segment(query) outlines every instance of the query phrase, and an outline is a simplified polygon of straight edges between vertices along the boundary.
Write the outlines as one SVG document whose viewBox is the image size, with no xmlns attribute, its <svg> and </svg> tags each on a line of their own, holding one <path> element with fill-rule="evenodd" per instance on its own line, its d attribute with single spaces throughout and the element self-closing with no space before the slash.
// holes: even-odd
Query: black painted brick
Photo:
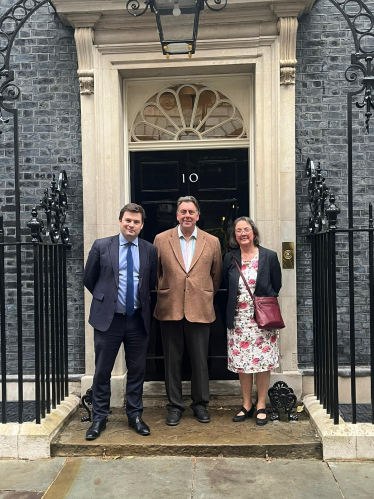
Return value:
<svg viewBox="0 0 374 499">
<path fill-rule="evenodd" d="M 68 262 L 68 323 L 69 369 L 71 374 L 84 373 L 84 311 L 82 278 L 83 264 L 83 215 L 79 84 L 77 76 L 77 59 L 73 30 L 64 26 L 50 6 L 43 6 L 28 20 L 17 35 L 11 55 L 11 67 L 15 72 L 15 83 L 21 90 L 21 95 L 16 104 L 19 114 L 21 214 L 23 240 L 31 240 L 26 224 L 30 217 L 30 209 L 39 202 L 45 188 L 49 188 L 52 175 L 65 168 L 69 178 L 68 197 L 69 208 L 67 222 L 71 235 L 72 250 Z M 14 196 L 13 127 L 12 119 L 9 124 L 1 126 L 0 145 L 0 209 L 3 216 L 7 240 L 15 239 Z M 6 280 L 10 291 L 7 298 L 7 358 L 9 374 L 15 374 L 17 369 L 17 341 L 14 316 L 16 303 L 15 286 L 15 262 L 14 253 L 6 255 Z M 24 277 L 23 328 L 25 373 L 33 373 L 34 356 L 31 267 L 24 251 L 22 269 Z M 14 4 L 16 0 L 0 0 L 0 16 Z"/>
<path fill-rule="evenodd" d="M 339 227 L 347 227 L 347 146 L 346 97 L 347 91 L 360 88 L 347 82 L 344 74 L 350 63 L 350 55 L 354 49 L 353 38 L 342 15 L 328 0 L 317 0 L 311 13 L 300 18 L 297 41 L 296 114 L 296 159 L 297 263 L 298 329 L 298 345 L 299 367 L 311 367 L 313 360 L 312 337 L 312 302 L 310 244 L 305 236 L 308 226 L 309 210 L 307 192 L 308 184 L 305 172 L 305 164 L 308 156 L 316 162 L 320 161 L 327 184 L 336 195 L 336 203 L 342 210 L 339 220 Z M 374 136 L 372 131 L 368 136 L 364 129 L 364 116 L 361 110 L 353 108 L 354 212 L 354 227 L 368 226 L 368 203 L 373 200 L 374 184 L 372 161 Z M 365 365 L 369 363 L 368 341 L 369 337 L 368 274 L 367 236 L 355 237 L 355 292 L 356 360 L 357 364 Z M 350 362 L 349 336 L 347 237 L 339 236 L 337 242 L 338 288 L 339 358 L 342 365 Z M 373 2 L 365 2 L 369 7 L 373 8 Z"/>
</svg>

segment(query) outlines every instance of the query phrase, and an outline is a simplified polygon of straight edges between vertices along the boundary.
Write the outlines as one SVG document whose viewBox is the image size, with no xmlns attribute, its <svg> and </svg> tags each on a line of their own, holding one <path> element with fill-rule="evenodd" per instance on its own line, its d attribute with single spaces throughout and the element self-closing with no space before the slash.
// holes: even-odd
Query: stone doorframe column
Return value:
<svg viewBox="0 0 374 499">
<path fill-rule="evenodd" d="M 78 60 L 78 73 L 80 85 L 81 103 L 82 160 L 84 223 L 84 261 L 87 260 L 88 253 L 95 239 L 106 236 L 106 229 L 102 233 L 98 224 L 100 207 L 98 200 L 102 194 L 105 198 L 108 194 L 100 185 L 100 178 L 103 174 L 100 170 L 100 161 L 96 151 L 97 129 L 94 88 L 95 73 L 94 68 L 94 26 L 97 20 L 93 19 L 90 27 L 75 27 L 75 38 Z M 81 391 L 83 395 L 92 385 L 95 368 L 94 355 L 93 328 L 88 324 L 88 319 L 91 302 L 91 294 L 85 289 L 85 374 L 81 382 Z M 116 407 L 123 407 L 125 390 L 126 368 L 123 349 L 117 358 L 112 375 L 111 383 L 112 387 L 111 406 Z M 118 227 L 115 223 L 116 217 L 109 221 L 109 225 L 113 225 L 113 234 L 118 233 Z M 104 181 L 109 183 L 113 179 L 109 178 Z M 119 203 L 118 210 L 117 217 L 120 210 Z"/>
<path fill-rule="evenodd" d="M 253 101 L 253 114 L 251 164 L 251 203 L 250 212 L 259 225 L 264 246 L 276 249 L 281 261 L 282 241 L 296 242 L 295 191 L 295 52 L 297 20 L 306 7 L 304 2 L 282 0 L 276 3 L 266 4 L 268 22 L 258 23 L 251 17 L 257 15 L 252 9 L 245 10 L 249 25 L 241 21 L 239 39 L 237 28 L 234 39 L 230 28 L 235 20 L 242 0 L 237 0 L 227 12 L 228 23 L 221 17 L 223 38 L 213 39 L 208 22 L 201 30 L 198 51 L 192 59 L 177 57 L 165 60 L 160 51 L 159 42 L 147 38 L 153 18 L 142 20 L 139 25 L 142 35 L 136 42 L 127 40 L 127 31 L 118 31 L 117 18 L 119 6 L 112 17 L 107 11 L 114 8 L 112 3 L 92 2 L 73 0 L 53 0 L 60 10 L 61 18 L 75 28 L 81 90 L 84 220 L 84 238 L 85 260 L 94 239 L 118 233 L 117 217 L 120 207 L 130 200 L 129 160 L 125 84 L 126 78 L 167 77 L 171 75 L 200 75 L 219 74 L 236 73 L 253 74 L 255 81 Z M 297 394 L 301 395 L 301 376 L 297 370 L 297 332 L 296 269 L 284 270 L 280 300 L 287 328 L 281 332 L 281 366 L 273 379 L 283 379 L 291 384 Z M 115 364 L 112 380 L 112 406 L 123 406 L 125 389 L 126 372 L 123 351 Z M 91 326 L 86 325 L 86 373 L 82 381 L 82 392 L 92 385 L 94 370 L 93 332 Z M 87 319 L 92 296 L 87 293 L 85 298 Z M 133 28 L 133 20 L 123 16 L 122 21 L 129 29 Z"/>
<path fill-rule="evenodd" d="M 251 215 L 258 221 L 264 245 L 277 250 L 281 258 L 282 241 L 295 242 L 296 232 L 295 207 L 295 90 L 294 82 L 297 18 L 311 10 L 314 0 L 279 0 L 270 3 L 266 0 L 231 0 L 223 11 L 214 15 L 206 10 L 200 15 L 198 49 L 192 59 L 176 56 L 166 60 L 161 53 L 153 14 L 149 12 L 137 20 L 126 13 L 126 2 L 94 0 L 52 0 L 63 22 L 75 28 L 79 63 L 79 75 L 81 79 L 83 180 L 85 258 L 94 240 L 118 232 L 118 210 L 130 199 L 129 159 L 125 86 L 123 82 L 128 78 L 141 78 L 219 74 L 252 73 L 255 80 L 253 104 L 251 166 Z M 280 300 L 287 327 L 281 334 L 281 372 L 273 376 L 289 381 L 297 394 L 301 394 L 301 377 L 297 370 L 297 342 L 296 271 L 284 269 Z M 125 365 L 122 353 L 116 364 L 112 384 L 112 406 L 124 404 Z M 86 375 L 81 383 L 84 391 L 91 385 L 94 365 L 92 328 L 86 326 Z M 90 295 L 86 295 L 86 318 L 90 302 Z M 92 34 L 96 39 L 92 47 Z"/>
<path fill-rule="evenodd" d="M 298 23 L 297 12 L 291 12 L 289 8 L 285 11 L 280 9 L 276 11 L 278 15 L 287 15 L 287 17 L 280 17 L 278 23 L 279 36 L 280 68 L 280 147 L 279 151 L 280 171 L 280 234 L 281 242 L 294 242 L 294 255 L 296 255 L 296 198 L 295 151 L 295 91 L 296 55 L 296 43 Z M 287 328 L 286 334 L 280 333 L 281 338 L 280 342 L 281 346 L 282 371 L 296 371 L 298 366 L 297 351 L 297 306 L 296 283 L 296 260 L 294 256 L 295 269 L 282 269 L 283 287 L 281 292 L 282 300 L 282 312 Z"/>
<path fill-rule="evenodd" d="M 207 66 L 214 66 L 217 74 L 228 62 L 247 71 L 252 68 L 255 76 L 254 117 L 253 133 L 254 157 L 251 175 L 251 213 L 259 225 L 264 246 L 276 249 L 281 260 L 282 241 L 295 241 L 296 226 L 295 212 L 294 89 L 294 85 L 280 85 L 280 41 L 278 36 L 268 36 L 261 40 L 241 40 L 240 47 L 233 39 L 217 43 L 217 47 L 211 42 L 200 41 L 200 56 L 188 61 L 166 61 L 155 51 L 150 51 L 148 46 L 134 54 L 131 46 L 94 46 L 95 94 L 82 94 L 83 174 L 84 196 L 84 230 L 86 255 L 94 239 L 118 232 L 117 218 L 119 208 L 129 201 L 130 189 L 129 167 L 127 143 L 126 102 L 122 73 L 134 78 L 147 72 L 167 75 L 171 67 L 174 75 L 180 70 L 184 75 L 187 66 L 203 75 Z M 295 270 L 283 270 L 283 287 L 280 298 L 282 309 L 287 327 L 281 334 L 281 369 L 274 379 L 283 379 L 293 387 L 297 395 L 301 394 L 301 376 L 297 370 L 296 283 Z M 123 406 L 126 374 L 125 362 L 122 353 L 116 364 L 112 379 L 112 406 Z M 86 326 L 86 374 L 82 381 L 82 391 L 91 386 L 94 369 L 92 329 Z M 86 298 L 87 315 L 91 299 L 89 294 Z M 222 56 L 222 45 L 226 47 Z"/>
</svg>

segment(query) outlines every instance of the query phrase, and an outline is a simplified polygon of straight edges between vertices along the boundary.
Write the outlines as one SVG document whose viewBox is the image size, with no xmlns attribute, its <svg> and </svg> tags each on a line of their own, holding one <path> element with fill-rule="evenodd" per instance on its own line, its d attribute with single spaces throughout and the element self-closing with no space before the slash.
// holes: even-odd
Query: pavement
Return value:
<svg viewBox="0 0 374 499">
<path fill-rule="evenodd" d="M 206 457 L 141 457 L 127 456 L 123 458 L 116 456 L 106 456 L 101 458 L 64 458 L 60 457 L 35 461 L 0 460 L 0 499 L 90 499 L 94 497 L 105 499 L 129 498 L 134 499 L 169 499 L 173 497 L 180 499 L 218 499 L 225 498 L 246 499 L 250 498 L 273 499 L 306 499 L 318 497 L 318 499 L 374 499 L 374 462 L 324 462 L 317 460 L 301 460 Z"/>
</svg>

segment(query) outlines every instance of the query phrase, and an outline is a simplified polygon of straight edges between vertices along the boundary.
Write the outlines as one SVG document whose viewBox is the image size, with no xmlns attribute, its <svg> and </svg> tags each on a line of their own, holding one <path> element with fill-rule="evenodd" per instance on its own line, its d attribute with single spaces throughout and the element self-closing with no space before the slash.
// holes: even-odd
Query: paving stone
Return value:
<svg viewBox="0 0 374 499">
<path fill-rule="evenodd" d="M 0 491 L 15 491 L 19 492 L 26 491 L 46 491 L 53 481 L 65 462 L 63 458 L 34 461 L 8 460 L 0 460 Z M 1 499 L 4 497 L 0 496 Z"/>
<path fill-rule="evenodd" d="M 374 462 L 330 462 L 329 466 L 343 493 L 344 499 L 355 499 L 359 498 L 364 499 L 371 499 L 374 495 Z"/>
<path fill-rule="evenodd" d="M 106 499 L 118 499 L 119 497 L 135 499 L 153 498 L 157 499 L 175 497 L 179 499 L 190 499 L 192 490 L 194 463 L 192 459 L 182 458 L 176 459 L 175 458 L 138 458 L 113 460 L 85 459 L 73 459 L 69 461 L 43 499 L 53 499 L 60 497 L 66 499 L 81 499 L 85 497 L 102 497 Z M 60 495 L 62 487 L 64 495 Z"/>
<path fill-rule="evenodd" d="M 213 459 L 199 458 L 197 462 L 194 485 L 194 499 L 217 499 L 231 497 L 237 499 L 259 498 L 264 499 L 284 498 L 291 499 L 308 499 L 314 497 L 321 499 L 343 499 L 327 464 L 316 461 L 306 461 L 276 460 L 272 461 L 245 459 Z"/>
<path fill-rule="evenodd" d="M 0 499 L 40 499 L 44 496 L 44 492 L 40 492 L 18 491 L 9 491 L 7 492 L 0 492 Z"/>
</svg>

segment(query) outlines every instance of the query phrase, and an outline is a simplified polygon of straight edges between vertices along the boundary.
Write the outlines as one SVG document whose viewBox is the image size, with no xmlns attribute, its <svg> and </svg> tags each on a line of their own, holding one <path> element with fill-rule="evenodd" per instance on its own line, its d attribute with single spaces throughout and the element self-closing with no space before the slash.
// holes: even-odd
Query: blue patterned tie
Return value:
<svg viewBox="0 0 374 499">
<path fill-rule="evenodd" d="M 133 263 L 132 252 L 131 248 L 133 243 L 128 242 L 127 261 L 127 277 L 126 300 L 126 315 L 131 317 L 134 313 L 134 290 L 133 267 Z"/>
</svg>

